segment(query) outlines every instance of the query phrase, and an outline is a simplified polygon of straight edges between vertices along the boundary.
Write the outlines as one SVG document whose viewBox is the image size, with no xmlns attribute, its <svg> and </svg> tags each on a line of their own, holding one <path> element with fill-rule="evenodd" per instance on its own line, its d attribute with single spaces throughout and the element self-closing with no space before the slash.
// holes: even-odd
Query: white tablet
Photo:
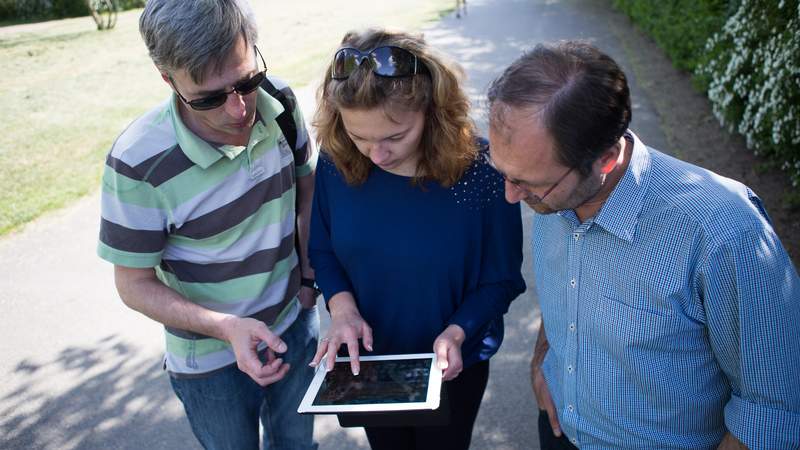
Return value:
<svg viewBox="0 0 800 450">
<path fill-rule="evenodd" d="M 358 376 L 352 375 L 349 357 L 337 357 L 332 372 L 326 372 L 324 360 L 317 368 L 315 375 L 298 409 L 298 413 L 334 413 L 421 410 L 434 410 L 439 407 L 442 376 L 442 371 L 437 368 L 435 353 L 421 354 L 366 356 L 360 358 L 360 372 Z"/>
</svg>

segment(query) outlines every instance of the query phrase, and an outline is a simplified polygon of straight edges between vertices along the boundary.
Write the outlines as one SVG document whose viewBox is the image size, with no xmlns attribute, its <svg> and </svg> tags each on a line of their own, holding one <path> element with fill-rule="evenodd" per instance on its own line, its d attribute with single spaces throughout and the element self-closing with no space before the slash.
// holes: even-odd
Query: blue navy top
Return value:
<svg viewBox="0 0 800 450">
<path fill-rule="evenodd" d="M 503 316 L 512 300 L 526 289 L 521 273 L 522 241 L 520 208 L 505 202 L 503 178 L 479 157 L 468 168 L 457 184 L 447 188 L 435 182 L 412 183 L 410 177 L 397 176 L 373 166 L 366 182 L 357 186 L 349 185 L 323 150 L 318 163 L 314 196 L 309 252 L 317 282 L 327 300 L 343 290 L 353 294 L 361 315 L 373 330 L 373 354 L 432 353 L 434 340 L 450 324 L 458 324 L 467 335 L 461 349 L 465 367 L 489 358 L 498 350 L 503 338 Z M 488 144 L 481 140 L 482 152 L 487 152 Z"/>
</svg>

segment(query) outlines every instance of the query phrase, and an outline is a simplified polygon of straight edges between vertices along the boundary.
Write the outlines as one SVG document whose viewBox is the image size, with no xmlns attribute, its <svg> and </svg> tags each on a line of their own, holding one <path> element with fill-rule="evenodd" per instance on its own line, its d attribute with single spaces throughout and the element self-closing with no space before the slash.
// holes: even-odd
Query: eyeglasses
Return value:
<svg viewBox="0 0 800 450">
<path fill-rule="evenodd" d="M 235 92 L 240 95 L 246 95 L 256 90 L 263 81 L 266 76 L 267 67 L 264 58 L 256 46 L 254 46 L 255 52 L 261 59 L 264 69 L 248 79 L 240 82 L 233 86 L 232 90 L 219 92 L 205 97 L 193 100 L 188 100 L 179 92 L 170 74 L 169 78 L 176 93 L 182 101 L 195 110 L 202 111 L 214 109 L 222 105 L 227 101 L 227 96 Z"/>
<path fill-rule="evenodd" d="M 374 74 L 384 77 L 404 77 L 427 72 L 427 67 L 411 52 L 403 48 L 394 46 L 380 46 L 366 52 L 353 48 L 342 48 L 335 53 L 331 76 L 336 80 L 345 80 L 367 59 L 370 63 Z"/>
<path fill-rule="evenodd" d="M 504 180 L 518 188 L 524 190 L 528 195 L 527 203 L 536 204 L 541 203 L 574 169 L 574 167 L 569 169 L 553 184 L 540 196 L 537 195 L 532 192 L 533 188 L 527 183 L 523 181 L 514 180 L 510 178 L 496 167 L 488 152 L 483 154 L 483 157 L 487 164 L 491 166 L 495 170 L 504 178 Z"/>
</svg>

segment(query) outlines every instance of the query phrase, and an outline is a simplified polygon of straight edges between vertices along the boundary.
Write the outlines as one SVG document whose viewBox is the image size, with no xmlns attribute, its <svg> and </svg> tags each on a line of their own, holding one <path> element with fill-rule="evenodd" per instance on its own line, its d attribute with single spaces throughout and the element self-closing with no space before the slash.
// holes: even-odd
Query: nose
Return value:
<svg viewBox="0 0 800 450">
<path fill-rule="evenodd" d="M 376 165 L 380 165 L 387 161 L 389 156 L 389 152 L 380 142 L 370 145 L 368 151 L 369 151 L 368 155 L 371 161 Z"/>
<path fill-rule="evenodd" d="M 510 182 L 506 180 L 505 183 L 505 197 L 507 202 L 513 204 L 517 203 L 524 199 L 527 195 L 525 190 Z"/>
<path fill-rule="evenodd" d="M 226 100 L 225 107 L 226 113 L 232 117 L 237 119 L 242 118 L 246 115 L 246 104 L 243 96 L 237 92 L 233 92 L 228 95 Z"/>
</svg>

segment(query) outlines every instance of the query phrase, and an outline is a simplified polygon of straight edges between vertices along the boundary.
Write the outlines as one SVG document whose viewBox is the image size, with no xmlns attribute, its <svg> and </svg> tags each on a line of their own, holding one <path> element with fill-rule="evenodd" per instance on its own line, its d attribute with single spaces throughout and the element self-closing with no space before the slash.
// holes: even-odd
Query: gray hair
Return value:
<svg viewBox="0 0 800 450">
<path fill-rule="evenodd" d="M 147 47 L 151 58 L 158 69 L 169 74 L 181 69 L 186 70 L 195 83 L 202 83 L 206 75 L 213 71 L 220 71 L 234 47 L 239 37 L 243 37 L 249 47 L 257 42 L 257 26 L 253 12 L 246 0 L 148 0 L 139 21 L 140 33 Z"/>
</svg>

